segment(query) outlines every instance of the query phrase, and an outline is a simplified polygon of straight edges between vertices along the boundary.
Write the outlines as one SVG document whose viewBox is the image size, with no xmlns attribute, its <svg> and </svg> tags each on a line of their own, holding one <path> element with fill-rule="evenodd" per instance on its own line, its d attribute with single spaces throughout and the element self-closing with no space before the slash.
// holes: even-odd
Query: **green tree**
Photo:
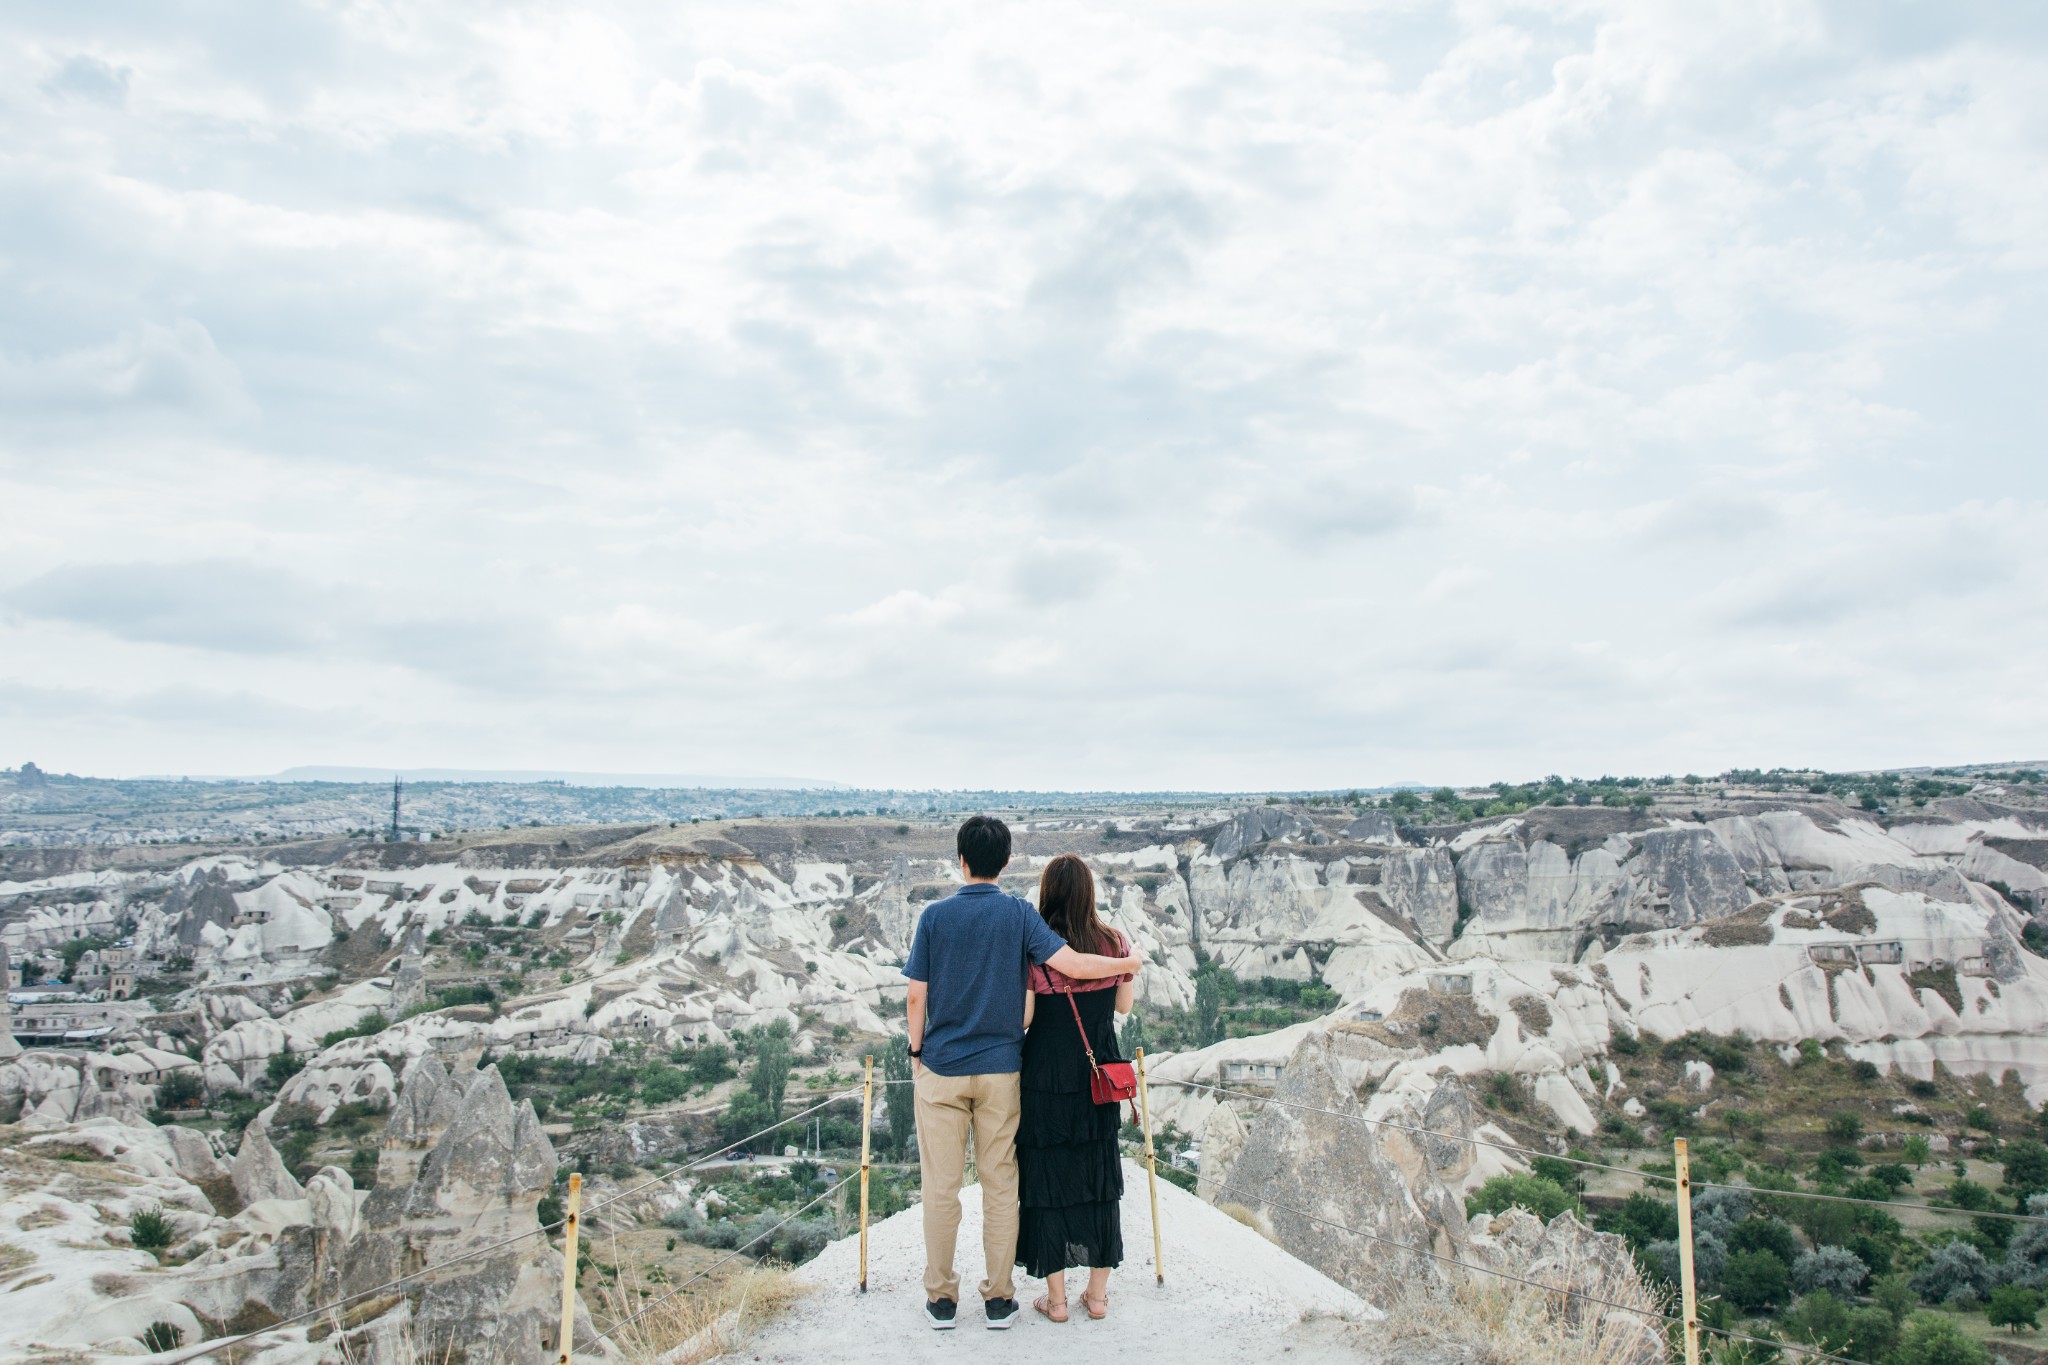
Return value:
<svg viewBox="0 0 2048 1365">
<path fill-rule="evenodd" d="M 271 1054 L 266 1063 L 265 1076 L 268 1083 L 273 1089 L 280 1087 L 303 1068 L 305 1059 L 303 1055 L 286 1052 Z"/>
<path fill-rule="evenodd" d="M 205 1096 L 204 1082 L 198 1070 L 175 1070 L 157 1085 L 157 1107 L 167 1110 L 190 1108 L 202 1102 Z"/>
<path fill-rule="evenodd" d="M 782 1111 L 792 1061 L 791 1042 L 792 1032 L 786 1020 L 777 1020 L 761 1031 L 756 1040 L 754 1065 L 749 1075 L 749 1087 L 770 1115 L 779 1117 Z"/>
<path fill-rule="evenodd" d="M 2035 1139 L 2019 1139 L 2006 1146 L 2002 1154 L 2004 1171 L 2003 1190 L 2023 1204 L 2028 1196 L 2048 1191 L 2048 1146 Z"/>
<path fill-rule="evenodd" d="M 1831 1136 L 1845 1143 L 1853 1143 L 1861 1136 L 1863 1129 L 1862 1119 L 1858 1114 L 1848 1111 L 1839 1111 L 1827 1119 L 1827 1130 Z"/>
<path fill-rule="evenodd" d="M 883 1079 L 890 1083 L 886 1089 L 889 1150 L 893 1160 L 903 1161 L 908 1155 L 914 1130 L 913 1070 L 909 1056 L 907 1038 L 895 1036 L 883 1054 Z"/>
<path fill-rule="evenodd" d="M 1905 1326 L 1896 1349 L 1885 1358 L 1884 1365 L 1993 1365 L 1993 1358 L 1983 1345 L 1971 1339 L 1953 1317 L 1943 1313 L 1923 1312 L 1914 1314 Z"/>
<path fill-rule="evenodd" d="M 1785 1262 L 1769 1251 L 1759 1249 L 1734 1252 L 1728 1258 L 1721 1275 L 1722 1290 L 1731 1302 L 1748 1311 L 1764 1310 L 1784 1303 L 1789 1293 L 1789 1275 Z"/>
<path fill-rule="evenodd" d="M 1906 1138 L 1906 1145 L 1900 1149 L 1900 1154 L 1913 1164 L 1913 1169 L 1917 1171 L 1927 1164 L 1928 1158 L 1935 1154 L 1927 1147 L 1927 1139 L 1916 1133 L 1912 1137 Z"/>
<path fill-rule="evenodd" d="M 1499 1213 L 1511 1207 L 1522 1207 L 1547 1222 L 1562 1212 L 1577 1208 L 1577 1202 L 1567 1190 L 1552 1180 L 1540 1176 L 1508 1173 L 1491 1178 L 1465 1200 L 1468 1217 L 1480 1212 Z"/>
<path fill-rule="evenodd" d="M 1134 1008 L 1128 1017 L 1121 1035 L 1121 1043 L 1126 1056 L 1136 1057 L 1138 1050 L 1153 1051 L 1147 1039 L 1142 1010 Z"/>
<path fill-rule="evenodd" d="M 2004 1285 L 1993 1289 L 1988 1306 L 1988 1320 L 1991 1326 L 2006 1326 L 2015 1334 L 2022 1328 L 2038 1330 L 2039 1325 L 2037 1316 L 2042 1306 L 2043 1298 L 2039 1291 L 2015 1285 Z"/>
<path fill-rule="evenodd" d="M 1207 1046 L 1222 1040 L 1224 1036 L 1221 989 L 1214 974 L 1198 972 L 1194 1008 L 1198 1046 Z"/>
</svg>

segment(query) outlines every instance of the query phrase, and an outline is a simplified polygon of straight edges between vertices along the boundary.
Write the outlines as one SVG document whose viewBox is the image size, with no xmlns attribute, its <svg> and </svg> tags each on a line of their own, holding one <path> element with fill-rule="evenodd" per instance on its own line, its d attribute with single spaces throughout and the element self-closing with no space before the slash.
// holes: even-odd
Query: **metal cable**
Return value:
<svg viewBox="0 0 2048 1365">
<path fill-rule="evenodd" d="M 1502 1143 L 1475 1136 L 1464 1136 L 1336 1110 L 1189 1081 L 1148 1077 L 1148 1085 L 1169 1085 L 1226 1095 L 1252 1102 L 1323 1114 L 1369 1125 L 1392 1128 L 1403 1132 L 1493 1148 L 1529 1158 L 1539 1158 L 1676 1185 L 1676 1177 L 1583 1159 L 1538 1152 L 1516 1144 Z M 1692 1180 L 1693 1188 L 1730 1190 L 1753 1196 L 1773 1196 L 1970 1217 L 1986 1217 L 2031 1224 L 2048 1223 L 2048 1217 L 1989 1210 L 1975 1211 L 1948 1206 L 1914 1204 L 1798 1190 L 1775 1190 L 1759 1186 Z"/>
<path fill-rule="evenodd" d="M 772 1226 L 744 1243 L 659 1298 L 641 1306 L 639 1310 L 589 1339 L 585 1345 L 595 1345 L 681 1293 L 690 1286 L 741 1255 L 856 1179 L 859 1173 L 851 1172 Z"/>
<path fill-rule="evenodd" d="M 472 1250 L 372 1288 L 360 1291 L 316 1308 L 309 1309 L 259 1329 L 207 1343 L 164 1364 L 179 1365 L 334 1311 L 364 1298 L 373 1297 L 413 1281 L 435 1275 L 448 1268 L 538 1236 L 543 1236 L 565 1225 L 564 1218 Z M 755 1133 L 718 1146 L 711 1152 L 677 1169 L 685 1172 L 712 1159 L 716 1154 L 750 1142 L 840 1100 L 859 1093 L 858 1089 L 839 1093 Z M 650 1187 L 673 1178 L 675 1170 L 597 1202 L 579 1213 L 579 1219 Z"/>
<path fill-rule="evenodd" d="M 1624 1304 L 1592 1295 L 1463 1261 L 1375 1234 L 1361 1231 L 1297 1208 L 1261 1199 L 1265 1207 L 1293 1214 L 1342 1232 L 1453 1266 L 1461 1270 L 1506 1280 L 1578 1300 L 1656 1320 L 1671 1326 L 1683 1327 L 1683 1318 L 1662 1311 Z M 1699 1327 L 1701 1333 L 1714 1332 L 1727 1337 L 1794 1350 L 1823 1360 L 1840 1362 L 1844 1365 L 1861 1365 L 1849 1359 L 1795 1343 L 1774 1341 L 1721 1328 Z"/>
</svg>

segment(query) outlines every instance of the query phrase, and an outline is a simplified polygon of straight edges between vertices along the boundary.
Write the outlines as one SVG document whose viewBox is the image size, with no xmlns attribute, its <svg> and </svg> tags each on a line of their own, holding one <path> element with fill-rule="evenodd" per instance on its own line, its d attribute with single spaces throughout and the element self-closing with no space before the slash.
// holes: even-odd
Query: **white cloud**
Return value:
<svg viewBox="0 0 2048 1365">
<path fill-rule="evenodd" d="M 2040 457 L 2048 64 L 2040 19 L 1755 0 L 1738 8 L 1383 4 L 1333 11 L 1033 6 L 930 17 L 882 7 L 341 8 L 284 2 L 233 20 L 171 7 L 108 20 L 43 6 L 0 17 L 0 139 L 0 499 L 0 686 L 37 761 L 80 770 L 270 770 L 302 761 L 813 772 L 857 782 L 1245 787 L 1783 761 L 1867 762 L 2039 752 L 2048 601 L 2024 571 L 2048 498 Z"/>
</svg>

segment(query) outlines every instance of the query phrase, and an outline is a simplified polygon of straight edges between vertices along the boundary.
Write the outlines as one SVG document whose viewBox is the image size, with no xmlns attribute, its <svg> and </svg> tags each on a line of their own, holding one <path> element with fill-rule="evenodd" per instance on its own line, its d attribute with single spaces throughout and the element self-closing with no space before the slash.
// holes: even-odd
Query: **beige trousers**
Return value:
<svg viewBox="0 0 2048 1365">
<path fill-rule="evenodd" d="M 954 1270 L 955 1247 L 961 1218 L 960 1197 L 968 1138 L 973 1138 L 984 1209 L 983 1235 L 986 1275 L 978 1288 L 983 1299 L 1014 1298 L 1013 1276 L 1019 1229 L 1019 1181 L 1015 1142 L 1021 1099 L 1018 1072 L 948 1077 L 921 1068 L 915 1083 L 915 1112 L 921 1164 L 923 1223 L 927 1254 L 925 1287 L 928 1299 L 959 1298 L 959 1279 Z"/>
</svg>

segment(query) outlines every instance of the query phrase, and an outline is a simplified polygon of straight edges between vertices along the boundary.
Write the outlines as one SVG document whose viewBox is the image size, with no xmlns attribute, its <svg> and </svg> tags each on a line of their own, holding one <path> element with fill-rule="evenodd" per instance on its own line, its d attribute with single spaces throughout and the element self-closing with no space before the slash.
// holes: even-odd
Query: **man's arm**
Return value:
<svg viewBox="0 0 2048 1365">
<path fill-rule="evenodd" d="M 906 1002 L 908 1047 L 914 1052 L 921 1050 L 926 1020 L 927 981 L 913 979 L 909 982 Z M 921 1068 L 921 1059 L 912 1056 L 913 1075 Z"/>
<path fill-rule="evenodd" d="M 1046 965 L 1075 980 L 1092 980 L 1137 973 L 1143 965 L 1143 959 L 1135 953 L 1127 957 L 1111 957 L 1077 952 L 1069 946 L 1063 946 L 1048 959 Z"/>
</svg>

